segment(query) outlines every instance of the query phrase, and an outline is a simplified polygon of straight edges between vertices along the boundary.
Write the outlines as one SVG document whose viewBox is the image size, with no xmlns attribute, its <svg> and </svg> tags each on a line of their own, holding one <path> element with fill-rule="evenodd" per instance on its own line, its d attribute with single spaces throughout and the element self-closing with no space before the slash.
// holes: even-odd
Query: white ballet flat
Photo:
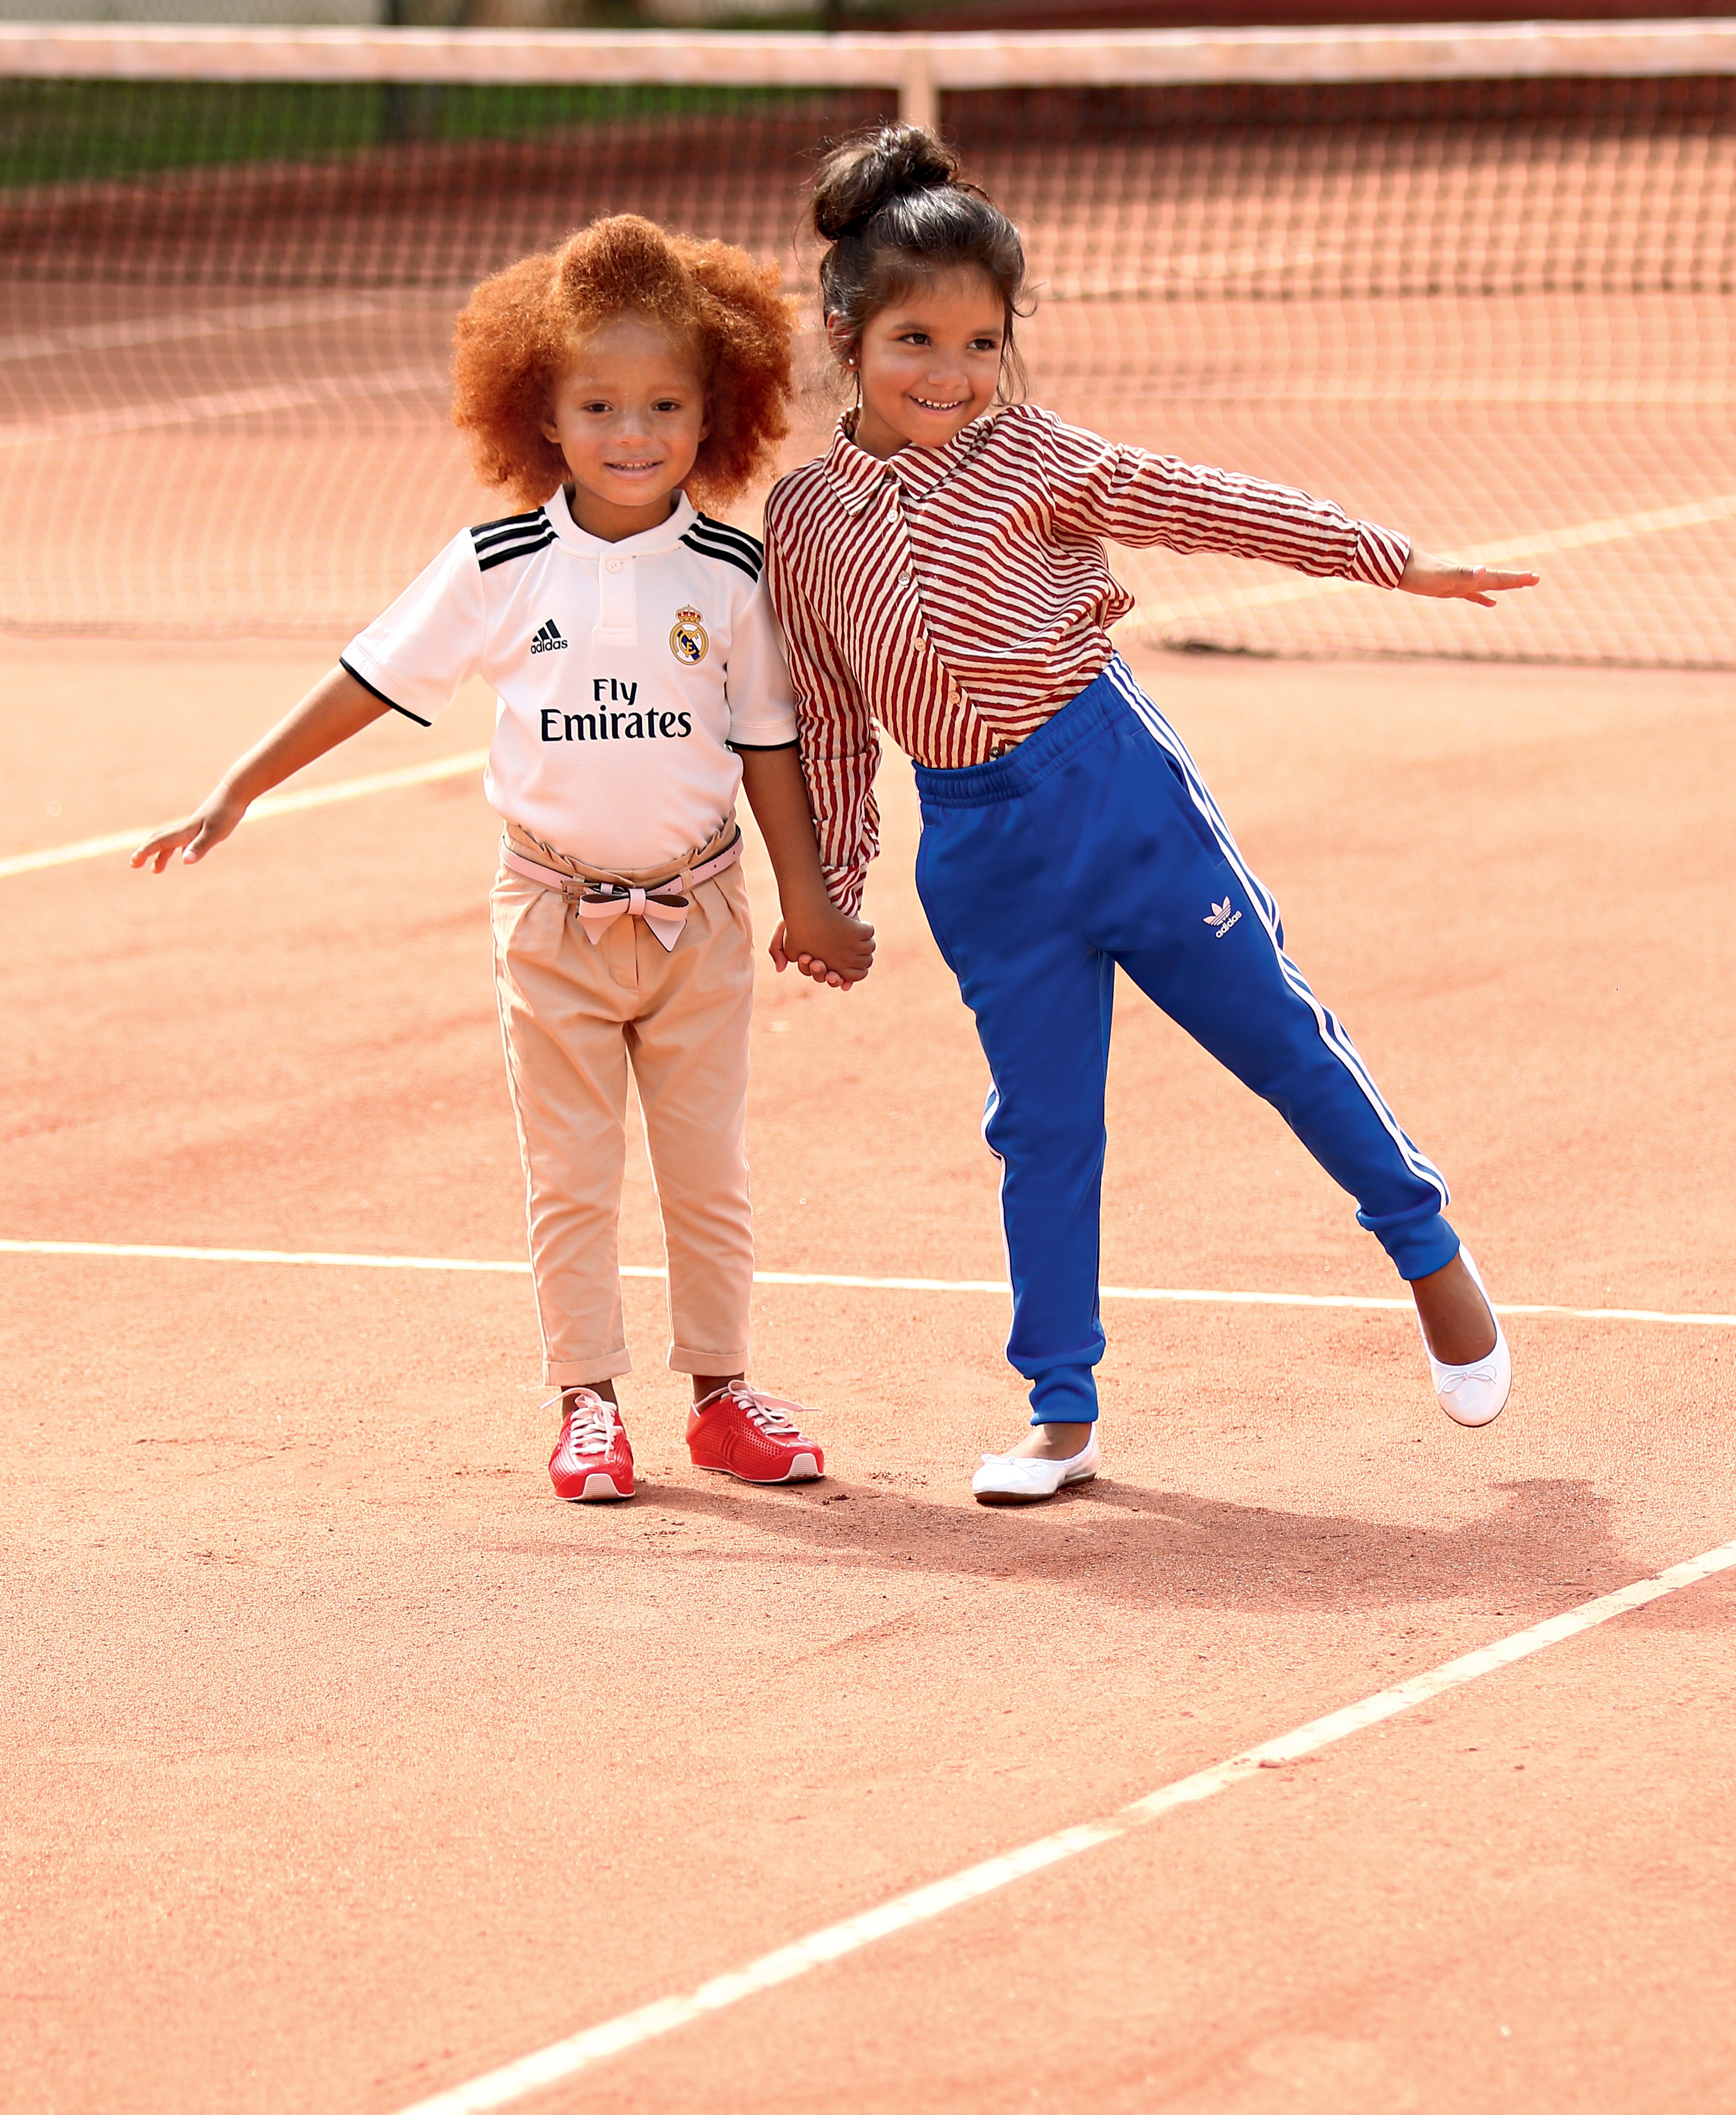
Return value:
<svg viewBox="0 0 1736 2115">
<path fill-rule="evenodd" d="M 1442 1410 L 1458 1425 L 1476 1429 L 1491 1423 L 1504 1410 L 1510 1393 L 1513 1374 L 1509 1348 L 1479 1270 L 1470 1252 L 1462 1244 L 1459 1255 L 1487 1303 L 1497 1337 L 1491 1352 L 1481 1360 L 1461 1365 L 1447 1365 L 1436 1359 L 1423 1338 L 1435 1389 Z"/>
<path fill-rule="evenodd" d="M 1051 1498 L 1063 1486 L 1095 1478 L 1100 1466 L 1100 1452 L 1095 1428 L 1086 1447 L 1072 1458 L 1058 1459 L 984 1453 L 971 1487 L 979 1502 L 986 1504 L 1015 1504 L 1036 1503 Z"/>
</svg>

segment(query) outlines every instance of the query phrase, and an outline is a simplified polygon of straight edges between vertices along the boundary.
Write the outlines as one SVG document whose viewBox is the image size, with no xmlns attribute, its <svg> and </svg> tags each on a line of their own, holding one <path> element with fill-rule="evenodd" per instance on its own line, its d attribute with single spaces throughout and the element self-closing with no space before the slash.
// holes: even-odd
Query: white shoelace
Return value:
<svg viewBox="0 0 1736 2115">
<path fill-rule="evenodd" d="M 760 1397 L 743 1382 L 733 1382 L 723 1392 L 739 1404 L 748 1418 L 769 1437 L 801 1438 L 799 1429 L 767 1399 Z"/>
<path fill-rule="evenodd" d="M 567 1443 L 576 1457 L 600 1457 L 608 1452 L 618 1424 L 618 1407 L 587 1390 L 572 1397 L 572 1406 L 565 1413 L 570 1421 Z M 568 1400 L 564 1391 L 541 1406 L 544 1409 L 563 1403 Z"/>
</svg>

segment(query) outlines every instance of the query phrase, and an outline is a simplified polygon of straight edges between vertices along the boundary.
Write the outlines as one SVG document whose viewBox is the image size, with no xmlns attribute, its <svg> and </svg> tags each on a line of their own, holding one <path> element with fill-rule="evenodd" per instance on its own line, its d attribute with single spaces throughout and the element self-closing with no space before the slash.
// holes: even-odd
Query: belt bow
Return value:
<svg viewBox="0 0 1736 2115">
<path fill-rule="evenodd" d="M 685 925 L 691 901 L 685 892 L 648 892 L 643 888 L 603 883 L 586 888 L 578 897 L 577 915 L 593 945 L 598 943 L 608 925 L 623 914 L 642 920 L 667 952 L 673 950 Z"/>
<path fill-rule="evenodd" d="M 529 859 L 505 839 L 500 850 L 503 864 L 518 874 L 562 893 L 574 909 L 591 944 L 598 944 L 609 925 L 622 915 L 641 919 L 666 952 L 673 951 L 687 923 L 694 889 L 737 863 L 742 850 L 740 829 L 722 850 L 696 865 L 687 866 L 648 887 L 604 880 L 589 880 Z"/>
</svg>

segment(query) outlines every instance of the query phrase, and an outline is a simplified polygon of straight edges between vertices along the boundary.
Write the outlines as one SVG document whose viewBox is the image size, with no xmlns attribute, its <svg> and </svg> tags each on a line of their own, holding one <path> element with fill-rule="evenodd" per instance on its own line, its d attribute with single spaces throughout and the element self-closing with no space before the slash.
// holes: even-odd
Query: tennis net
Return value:
<svg viewBox="0 0 1736 2115">
<path fill-rule="evenodd" d="M 475 278 L 600 213 L 630 209 L 777 258 L 806 297 L 814 262 L 796 235 L 803 179 L 821 142 L 899 105 L 937 112 L 975 172 L 1025 228 L 1040 300 L 1025 334 L 1034 395 L 1070 418 L 1150 447 L 1305 485 L 1444 551 L 1537 563 L 1545 590 L 1495 614 L 1388 597 L 1219 558 L 1117 553 L 1141 606 L 1126 631 L 1170 645 L 1281 654 L 1394 653 L 1692 667 L 1736 666 L 1736 461 L 1727 342 L 1736 264 L 1736 25 L 1555 28 L 1541 48 L 1499 32 L 1362 32 L 1351 63 L 1333 32 L 1105 39 L 607 39 L 471 33 L 68 34 L 0 39 L 0 624 L 21 630 L 340 637 L 383 604 L 456 527 L 501 507 L 473 485 L 444 410 L 451 317 Z M 821 447 L 836 407 L 811 332 L 803 415 L 789 461 Z"/>
</svg>

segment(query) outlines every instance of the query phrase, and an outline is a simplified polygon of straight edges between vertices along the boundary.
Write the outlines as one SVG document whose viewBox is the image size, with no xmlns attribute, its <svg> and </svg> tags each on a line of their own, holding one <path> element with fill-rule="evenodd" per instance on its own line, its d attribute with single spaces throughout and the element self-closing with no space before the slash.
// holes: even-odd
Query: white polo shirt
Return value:
<svg viewBox="0 0 1736 2115">
<path fill-rule="evenodd" d="M 733 810 L 742 771 L 731 746 L 777 748 L 797 741 L 793 695 L 762 572 L 762 546 L 746 533 L 698 514 L 683 494 L 664 524 L 619 543 L 604 542 L 577 527 L 560 490 L 543 507 L 462 532 L 390 608 L 353 640 L 341 658 L 350 674 L 393 708 L 425 725 L 433 723 L 469 676 L 480 674 L 498 694 L 496 727 L 483 783 L 495 810 L 594 868 L 631 872 L 670 864 L 713 837 Z"/>
</svg>

